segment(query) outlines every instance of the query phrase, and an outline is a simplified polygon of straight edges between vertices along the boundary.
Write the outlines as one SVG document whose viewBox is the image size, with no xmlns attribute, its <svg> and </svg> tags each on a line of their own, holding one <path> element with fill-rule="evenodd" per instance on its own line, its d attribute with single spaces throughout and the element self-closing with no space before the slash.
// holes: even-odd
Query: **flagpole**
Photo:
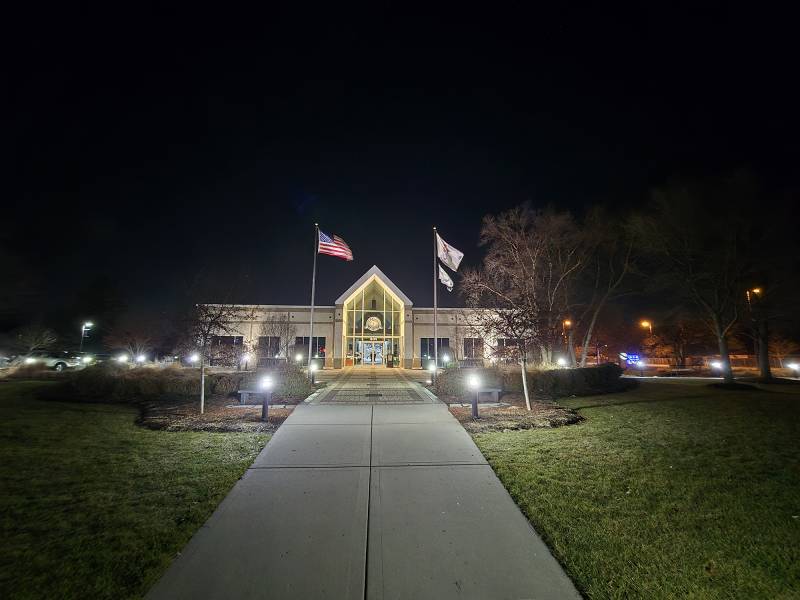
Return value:
<svg viewBox="0 0 800 600">
<path fill-rule="evenodd" d="M 434 310 L 434 369 L 432 373 L 432 383 L 435 383 L 436 376 L 438 371 L 438 323 L 437 278 L 437 231 L 435 225 L 433 228 L 433 288 Z"/>
<path fill-rule="evenodd" d="M 314 311 L 315 297 L 315 289 L 316 271 L 319 237 L 319 230 L 318 223 L 315 223 L 314 255 L 313 260 L 311 296 L 310 323 L 308 358 L 307 364 L 310 374 L 311 362 L 312 358 L 313 340 Z"/>
</svg>

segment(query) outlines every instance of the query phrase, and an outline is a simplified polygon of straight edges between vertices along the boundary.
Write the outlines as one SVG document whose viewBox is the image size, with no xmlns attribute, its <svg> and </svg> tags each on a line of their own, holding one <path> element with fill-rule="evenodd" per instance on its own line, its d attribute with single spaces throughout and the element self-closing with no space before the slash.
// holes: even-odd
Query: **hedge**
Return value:
<svg viewBox="0 0 800 600">
<path fill-rule="evenodd" d="M 613 362 L 594 367 L 527 371 L 529 391 L 534 399 L 553 399 L 562 397 L 599 394 L 624 390 L 628 387 L 621 378 L 623 370 Z M 453 369 L 445 370 L 439 374 L 434 388 L 437 395 L 444 397 L 465 397 L 468 392 L 466 383 L 468 375 L 477 374 L 485 387 L 498 387 L 504 392 L 523 392 L 520 369 L 478 368 L 480 369 Z"/>
<path fill-rule="evenodd" d="M 128 402 L 170 400 L 177 400 L 199 395 L 200 375 L 197 369 L 166 368 L 162 369 L 137 368 L 133 369 L 123 366 L 102 364 L 88 367 L 65 375 L 62 388 L 52 394 L 82 400 L 104 402 Z M 300 369 L 292 365 L 285 365 L 268 372 L 275 379 L 274 399 L 286 401 L 302 400 L 315 390 Z M 232 396 L 242 387 L 256 386 L 265 372 L 240 372 L 234 373 L 206 373 L 205 388 L 207 396 Z"/>
</svg>

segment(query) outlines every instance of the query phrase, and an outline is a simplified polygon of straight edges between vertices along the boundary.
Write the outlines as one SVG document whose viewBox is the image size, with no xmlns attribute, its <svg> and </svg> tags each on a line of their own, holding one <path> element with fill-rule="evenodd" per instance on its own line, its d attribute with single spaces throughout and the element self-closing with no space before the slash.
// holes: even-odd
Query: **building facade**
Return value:
<svg viewBox="0 0 800 600">
<path fill-rule="evenodd" d="M 308 345 L 312 346 L 312 354 L 327 368 L 337 369 L 349 366 L 395 366 L 407 368 L 426 367 L 434 357 L 434 308 L 418 308 L 377 266 L 373 266 L 338 298 L 333 306 L 315 306 L 313 313 L 313 335 L 311 325 L 311 307 L 290 305 L 242 305 L 253 316 L 248 321 L 236 324 L 234 332 L 219 339 L 250 349 L 257 355 L 259 364 L 269 360 L 291 360 L 297 355 L 307 355 Z M 482 339 L 475 336 L 468 324 L 468 308 L 438 308 L 439 363 L 456 360 L 471 363 L 482 363 L 486 349 Z"/>
</svg>

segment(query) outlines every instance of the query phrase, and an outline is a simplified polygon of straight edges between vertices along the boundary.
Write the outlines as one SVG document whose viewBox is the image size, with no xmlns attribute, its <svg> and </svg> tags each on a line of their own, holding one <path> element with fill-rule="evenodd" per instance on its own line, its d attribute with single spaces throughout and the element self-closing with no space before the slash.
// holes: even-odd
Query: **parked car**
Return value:
<svg viewBox="0 0 800 600">
<path fill-rule="evenodd" d="M 80 353 L 64 351 L 38 351 L 26 356 L 17 357 L 14 362 L 15 365 L 38 365 L 53 369 L 60 372 L 68 368 L 72 368 L 81 367 L 85 364 Z"/>
</svg>

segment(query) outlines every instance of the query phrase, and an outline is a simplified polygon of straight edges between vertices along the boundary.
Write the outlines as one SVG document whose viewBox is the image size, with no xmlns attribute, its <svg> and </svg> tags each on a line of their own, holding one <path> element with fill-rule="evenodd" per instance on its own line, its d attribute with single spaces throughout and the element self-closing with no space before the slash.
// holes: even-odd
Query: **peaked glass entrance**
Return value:
<svg viewBox="0 0 800 600">
<path fill-rule="evenodd" d="M 402 332 L 404 317 L 404 307 L 402 301 L 376 277 L 372 277 L 346 300 L 343 307 L 343 329 L 346 367 L 362 365 L 375 366 L 398 365 L 402 350 L 403 339 Z"/>
</svg>

